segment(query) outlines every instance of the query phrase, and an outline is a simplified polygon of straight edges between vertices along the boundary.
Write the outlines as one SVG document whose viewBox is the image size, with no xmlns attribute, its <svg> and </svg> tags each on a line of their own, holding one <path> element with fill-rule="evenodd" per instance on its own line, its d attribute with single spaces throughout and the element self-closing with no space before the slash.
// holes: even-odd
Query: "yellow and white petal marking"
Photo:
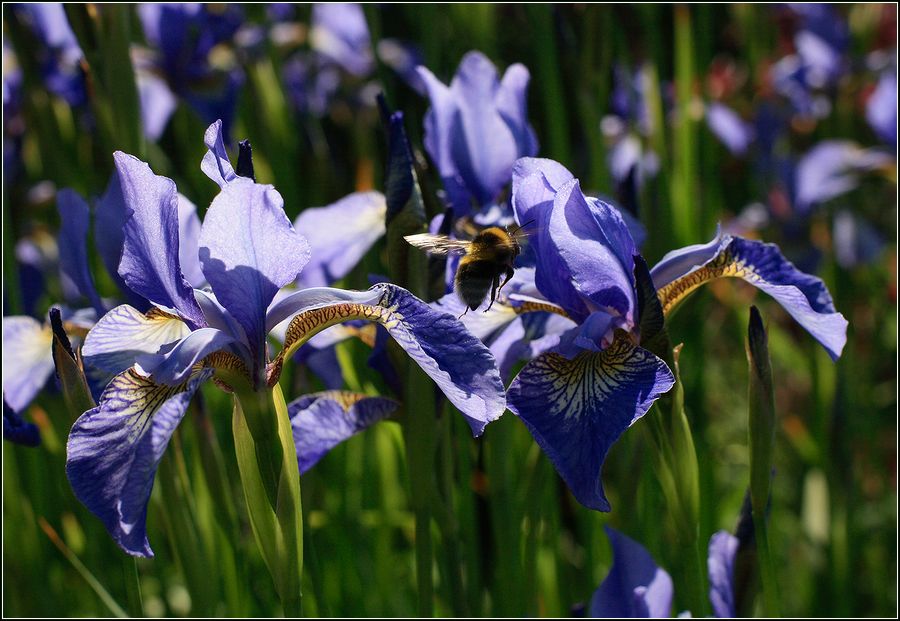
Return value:
<svg viewBox="0 0 900 621">
<path fill-rule="evenodd" d="M 179 341 L 192 331 L 180 318 L 155 308 L 151 309 L 145 315 L 130 305 L 119 305 L 104 315 L 90 331 L 86 337 L 82 353 L 87 364 L 109 372 L 118 373 L 130 368 L 134 363 L 138 354 L 154 354 L 164 345 Z"/>
</svg>

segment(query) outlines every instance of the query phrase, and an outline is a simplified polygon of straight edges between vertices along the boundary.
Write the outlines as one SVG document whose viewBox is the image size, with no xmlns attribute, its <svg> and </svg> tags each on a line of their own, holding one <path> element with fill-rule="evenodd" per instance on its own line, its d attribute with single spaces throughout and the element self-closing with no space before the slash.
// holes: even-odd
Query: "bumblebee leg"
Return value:
<svg viewBox="0 0 900 621">
<path fill-rule="evenodd" d="M 505 278 L 503 282 L 500 286 L 498 292 L 510 281 L 514 274 L 514 269 L 507 265 L 505 273 Z"/>
<path fill-rule="evenodd" d="M 469 308 L 470 307 L 466 306 L 465 311 L 458 316 L 457 319 L 461 319 L 469 310 Z"/>
<path fill-rule="evenodd" d="M 500 277 L 496 276 L 492 281 L 491 294 L 490 302 L 488 306 L 483 312 L 488 312 L 496 299 L 496 295 L 499 289 L 498 288 Z"/>
</svg>

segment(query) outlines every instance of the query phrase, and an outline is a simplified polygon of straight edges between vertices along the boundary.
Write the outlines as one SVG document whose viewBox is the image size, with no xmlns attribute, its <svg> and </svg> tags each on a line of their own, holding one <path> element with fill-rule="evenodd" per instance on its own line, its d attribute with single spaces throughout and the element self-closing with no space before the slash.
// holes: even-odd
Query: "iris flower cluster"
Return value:
<svg viewBox="0 0 900 621">
<path fill-rule="evenodd" d="M 504 391 L 490 353 L 451 316 L 436 311 L 400 287 L 384 283 L 359 292 L 319 287 L 298 290 L 274 302 L 279 289 L 295 281 L 310 258 L 309 244 L 285 216 L 281 197 L 273 187 L 235 173 L 225 150 L 219 122 L 207 131 L 208 150 L 201 168 L 221 188 L 204 217 L 197 244 L 200 265 L 208 288 L 191 287 L 180 265 L 176 187 L 171 180 L 154 174 L 147 164 L 130 155 L 117 151 L 115 161 L 128 214 L 124 225 L 124 245 L 118 272 L 130 288 L 152 302 L 153 307 L 144 314 L 126 303 L 107 312 L 87 336 L 83 352 L 86 364 L 116 374 L 105 388 L 96 407 L 84 413 L 73 426 L 68 443 L 67 474 L 77 497 L 101 519 L 117 543 L 127 552 L 141 556 L 153 555 L 145 531 L 146 511 L 156 467 L 193 394 L 213 376 L 219 385 L 231 390 L 237 380 L 258 391 L 278 382 L 284 361 L 314 332 L 347 320 L 378 322 L 439 386 L 478 434 L 505 409 Z M 266 338 L 274 326 L 289 319 L 283 349 L 271 356 Z M 341 401 L 348 411 L 357 403 Z"/>
</svg>

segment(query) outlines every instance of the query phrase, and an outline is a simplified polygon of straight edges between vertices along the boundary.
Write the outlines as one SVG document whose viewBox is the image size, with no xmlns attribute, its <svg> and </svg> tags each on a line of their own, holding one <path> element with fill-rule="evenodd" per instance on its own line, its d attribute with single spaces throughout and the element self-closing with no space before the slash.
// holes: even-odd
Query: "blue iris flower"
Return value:
<svg viewBox="0 0 900 621">
<path fill-rule="evenodd" d="M 118 173 L 114 171 L 104 194 L 95 201 L 93 211 L 85 199 L 72 189 L 62 189 L 57 194 L 57 205 L 61 226 L 55 243 L 58 254 L 58 269 L 66 305 L 61 307 L 63 325 L 67 333 L 78 342 L 112 306 L 98 294 L 90 268 L 88 238 L 93 218 L 93 236 L 103 265 L 118 287 L 119 293 L 136 311 L 143 312 L 152 307 L 149 300 L 129 287 L 118 272 L 124 244 L 124 229 L 127 213 Z M 21 413 L 46 384 L 53 371 L 51 326 L 28 316 L 3 316 L 4 353 L 3 366 L 3 396 L 14 412 Z M 200 287 L 205 284 L 197 252 L 200 225 L 195 206 L 179 193 L 177 201 L 179 248 L 182 271 L 193 286 Z M 99 391 L 110 378 L 107 370 L 95 368 L 88 362 L 85 369 L 91 387 Z M 41 258 L 30 256 L 40 251 L 32 245 L 22 245 L 23 254 L 31 261 Z M 84 301 L 89 307 L 79 308 Z"/>
<path fill-rule="evenodd" d="M 539 339 L 533 339 L 517 353 L 534 356 L 513 380 L 507 392 L 509 409 L 521 418 L 579 501 L 589 508 L 609 511 L 599 474 L 606 454 L 618 437 L 649 410 L 654 401 L 674 385 L 673 373 L 662 360 L 640 346 L 638 303 L 634 272 L 636 249 L 630 233 L 618 210 L 603 201 L 585 196 L 569 171 L 552 160 L 522 158 L 513 170 L 513 206 L 518 222 L 534 221 L 537 232 L 530 240 L 536 256 L 535 271 L 517 270 L 521 283 L 510 290 L 481 321 L 483 325 L 475 334 L 495 333 L 524 314 L 558 315 L 564 317 Z M 720 234 L 710 242 L 670 252 L 649 272 L 665 313 L 670 312 L 684 297 L 706 281 L 721 277 L 739 277 L 774 297 L 836 360 L 846 340 L 846 321 L 835 309 L 822 280 L 800 272 L 782 256 L 776 245 Z"/>
<path fill-rule="evenodd" d="M 400 287 L 382 283 L 366 291 L 347 291 L 324 287 L 305 288 L 275 300 L 278 289 L 296 280 L 311 256 L 308 242 L 286 219 L 281 196 L 273 187 L 236 174 L 225 151 L 220 122 L 207 129 L 206 143 L 211 146 L 200 167 L 221 189 L 207 211 L 199 233 L 198 255 L 208 288 L 194 289 L 181 268 L 176 186 L 171 180 L 154 174 L 146 163 L 118 151 L 115 160 L 127 216 L 123 226 L 124 242 L 118 272 L 128 286 L 155 305 L 145 314 L 128 305 L 119 305 L 101 318 L 87 336 L 82 353 L 86 362 L 116 374 L 102 393 L 98 406 L 84 413 L 73 426 L 67 444 L 67 474 L 76 496 L 101 519 L 116 542 L 130 555 L 152 556 L 145 527 L 148 502 L 157 465 L 194 392 L 206 380 L 217 374 L 220 386 L 237 375 L 258 391 L 278 381 L 284 360 L 316 331 L 352 319 L 379 323 L 435 382 L 466 418 L 476 435 L 505 410 L 503 386 L 489 351 L 450 315 L 437 312 Z M 278 324 L 289 319 L 283 350 L 271 357 L 266 336 Z"/>
<path fill-rule="evenodd" d="M 456 217 L 468 216 L 472 211 L 495 205 L 509 182 L 513 165 L 518 158 L 537 154 L 538 145 L 533 129 L 528 122 L 526 94 L 530 78 L 528 70 L 520 64 L 511 65 L 500 79 L 492 62 L 480 52 L 472 51 L 464 56 L 449 86 L 445 85 L 425 67 L 419 67 L 418 71 L 426 86 L 431 106 L 425 117 L 425 147 L 441 176 L 448 200 Z"/>
<path fill-rule="evenodd" d="M 243 82 L 243 74 L 234 61 L 223 63 L 212 59 L 214 48 L 231 42 L 243 20 L 242 10 L 236 6 L 217 7 L 201 4 L 144 4 L 138 7 L 138 13 L 147 42 L 154 47 L 153 51 L 137 48 L 133 52 L 144 131 L 148 138 L 155 141 L 163 132 L 180 99 L 186 101 L 207 124 L 221 118 L 227 142 L 229 132 L 235 113 L 239 88 Z"/>
<path fill-rule="evenodd" d="M 14 9 L 28 20 L 41 45 L 36 51 L 38 63 L 45 83 L 49 91 L 62 98 L 72 107 L 79 107 L 87 101 L 87 93 L 84 76 L 80 66 L 82 51 L 70 26 L 63 7 L 61 3 L 16 4 Z"/>
<path fill-rule="evenodd" d="M 588 612 L 588 617 L 603 618 L 670 618 L 674 592 L 672 580 L 666 571 L 658 567 L 650 554 L 641 544 L 609 527 L 605 527 L 613 551 L 613 564 L 609 573 L 593 594 Z M 715 618 L 730 618 L 735 616 L 734 587 L 734 560 L 739 548 L 739 539 L 726 531 L 719 531 L 711 537 L 708 548 L 708 572 L 710 584 L 709 596 Z"/>
</svg>

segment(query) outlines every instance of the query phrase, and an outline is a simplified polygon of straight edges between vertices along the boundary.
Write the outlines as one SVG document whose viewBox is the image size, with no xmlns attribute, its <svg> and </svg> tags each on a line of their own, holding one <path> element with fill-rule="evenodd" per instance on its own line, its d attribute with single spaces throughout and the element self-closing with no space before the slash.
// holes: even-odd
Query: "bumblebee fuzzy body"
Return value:
<svg viewBox="0 0 900 621">
<path fill-rule="evenodd" d="M 474 310 L 479 307 L 490 293 L 490 303 L 485 310 L 489 310 L 496 298 L 497 293 L 509 280 L 514 272 L 513 264 L 520 251 L 519 243 L 515 236 L 501 227 L 490 227 L 481 231 L 471 240 L 454 240 L 445 236 L 424 234 L 407 236 L 405 239 L 412 245 L 437 255 L 462 254 L 454 279 L 454 290 L 469 310 Z M 503 284 L 500 277 L 504 277 Z"/>
</svg>

